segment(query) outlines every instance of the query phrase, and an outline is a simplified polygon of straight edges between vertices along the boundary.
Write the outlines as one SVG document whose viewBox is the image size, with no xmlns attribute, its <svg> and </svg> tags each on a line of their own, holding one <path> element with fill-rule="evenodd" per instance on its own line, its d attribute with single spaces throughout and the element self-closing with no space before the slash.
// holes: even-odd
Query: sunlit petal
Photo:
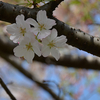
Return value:
<svg viewBox="0 0 100 100">
<path fill-rule="evenodd" d="M 32 25 L 36 27 L 38 27 L 38 23 L 33 19 L 31 18 L 29 18 L 25 21 Z"/>
</svg>

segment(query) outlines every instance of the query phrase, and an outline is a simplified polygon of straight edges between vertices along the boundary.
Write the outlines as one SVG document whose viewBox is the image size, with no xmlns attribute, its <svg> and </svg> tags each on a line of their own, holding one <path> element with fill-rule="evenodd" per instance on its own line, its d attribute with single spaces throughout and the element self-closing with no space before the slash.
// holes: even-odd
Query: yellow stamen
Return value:
<svg viewBox="0 0 100 100">
<path fill-rule="evenodd" d="M 55 42 L 54 44 L 52 40 L 48 45 L 50 48 L 50 49 L 55 46 Z"/>
<path fill-rule="evenodd" d="M 27 44 L 26 45 L 27 51 L 30 49 L 33 51 L 31 43 Z"/>
<path fill-rule="evenodd" d="M 44 24 L 39 24 L 40 32 L 42 29 L 46 29 L 45 28 Z"/>
<path fill-rule="evenodd" d="M 20 33 L 23 34 L 23 37 L 26 32 L 26 28 L 24 28 L 20 27 Z"/>
</svg>

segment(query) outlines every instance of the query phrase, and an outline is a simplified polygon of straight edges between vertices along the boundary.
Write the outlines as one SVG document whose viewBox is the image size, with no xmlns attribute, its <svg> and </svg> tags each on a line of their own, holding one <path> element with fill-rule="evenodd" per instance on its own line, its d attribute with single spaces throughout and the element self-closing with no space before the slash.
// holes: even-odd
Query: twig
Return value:
<svg viewBox="0 0 100 100">
<path fill-rule="evenodd" d="M 12 100 L 17 100 L 10 91 L 7 87 L 6 85 L 0 77 L 0 83 L 3 88 Z"/>
<path fill-rule="evenodd" d="M 47 91 L 49 93 L 50 93 L 51 96 L 56 100 L 57 100 L 58 96 L 47 86 L 44 84 L 40 82 L 38 82 L 40 81 L 36 79 L 36 77 L 31 74 L 31 73 L 24 69 L 23 68 L 20 64 L 18 64 L 13 60 L 10 59 L 8 54 L 4 53 L 5 52 L 0 51 L 0 56 L 3 58 L 12 65 L 13 65 L 14 69 L 15 68 L 23 74 L 32 81 L 34 82 L 43 89 Z M 61 98 L 58 100 L 63 100 Z"/>
</svg>

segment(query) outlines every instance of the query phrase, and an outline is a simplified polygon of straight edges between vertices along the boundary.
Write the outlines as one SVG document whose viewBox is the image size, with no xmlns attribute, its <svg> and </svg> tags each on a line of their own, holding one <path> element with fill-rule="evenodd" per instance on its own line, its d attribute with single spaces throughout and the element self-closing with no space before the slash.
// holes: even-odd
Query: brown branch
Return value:
<svg viewBox="0 0 100 100">
<path fill-rule="evenodd" d="M 0 77 L 0 83 L 3 88 L 12 100 L 17 100 L 10 91 L 7 87 L 6 85 Z"/>
<path fill-rule="evenodd" d="M 9 55 L 1 51 L 0 52 L 0 56 L 3 58 L 12 65 L 13 65 L 14 69 L 15 68 L 23 74 L 28 78 L 33 81 L 39 86 L 43 89 L 47 91 L 49 94 L 50 92 L 50 95 L 56 100 L 58 100 L 58 94 L 57 96 L 49 87 L 44 84 L 40 82 L 38 82 L 40 81 L 36 79 L 35 76 L 34 76 L 29 72 L 24 69 L 23 68 L 20 64 L 18 64 L 13 60 L 9 58 Z M 63 100 L 61 98 L 59 100 Z"/>
</svg>

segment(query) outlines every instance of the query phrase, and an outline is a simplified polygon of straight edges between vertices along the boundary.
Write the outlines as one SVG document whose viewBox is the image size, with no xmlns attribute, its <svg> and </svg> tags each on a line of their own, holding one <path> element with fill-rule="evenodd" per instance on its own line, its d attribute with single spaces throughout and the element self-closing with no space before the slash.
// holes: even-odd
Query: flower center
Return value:
<svg viewBox="0 0 100 100">
<path fill-rule="evenodd" d="M 26 28 L 24 28 L 20 27 L 20 32 L 24 37 L 24 35 L 26 32 Z"/>
<path fill-rule="evenodd" d="M 39 24 L 39 28 L 41 32 L 42 29 L 46 29 L 45 28 L 44 24 Z"/>
<path fill-rule="evenodd" d="M 50 48 L 50 49 L 55 46 L 55 42 L 54 44 L 52 40 L 48 45 Z"/>
<path fill-rule="evenodd" d="M 27 44 L 26 43 L 27 52 L 30 48 L 33 52 L 32 46 L 33 47 L 31 44 L 31 43 Z"/>
</svg>

